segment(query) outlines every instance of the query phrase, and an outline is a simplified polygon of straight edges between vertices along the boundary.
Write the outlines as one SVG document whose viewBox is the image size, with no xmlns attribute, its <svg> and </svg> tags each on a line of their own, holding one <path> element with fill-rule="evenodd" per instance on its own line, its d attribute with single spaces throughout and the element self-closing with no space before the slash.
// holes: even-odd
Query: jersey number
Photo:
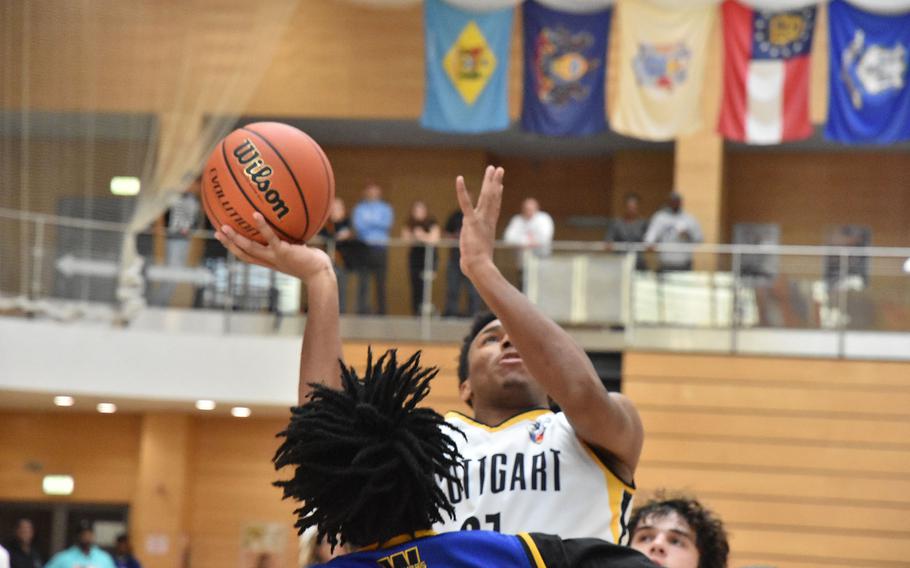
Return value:
<svg viewBox="0 0 910 568">
<path fill-rule="evenodd" d="M 492 525 L 486 530 L 491 530 L 496 532 L 500 532 L 500 513 L 490 514 L 485 516 L 485 521 L 488 525 Z M 461 530 L 481 530 L 481 524 L 479 519 L 475 517 L 468 517 L 461 527 Z"/>
</svg>

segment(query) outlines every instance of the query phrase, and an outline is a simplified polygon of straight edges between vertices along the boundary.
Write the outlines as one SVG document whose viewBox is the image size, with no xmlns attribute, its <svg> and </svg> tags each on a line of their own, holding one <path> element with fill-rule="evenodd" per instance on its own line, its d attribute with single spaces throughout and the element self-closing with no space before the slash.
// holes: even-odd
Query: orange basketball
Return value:
<svg viewBox="0 0 910 568">
<path fill-rule="evenodd" d="M 239 233 L 259 242 L 266 243 L 253 220 L 253 212 L 259 211 L 280 239 L 299 244 L 315 235 L 326 222 L 334 195 L 334 175 L 328 159 L 317 143 L 305 133 L 289 125 L 273 122 L 259 122 L 247 125 L 232 132 L 219 143 L 207 160 L 202 177 L 202 201 L 205 212 L 214 227 L 230 226 Z"/>
</svg>

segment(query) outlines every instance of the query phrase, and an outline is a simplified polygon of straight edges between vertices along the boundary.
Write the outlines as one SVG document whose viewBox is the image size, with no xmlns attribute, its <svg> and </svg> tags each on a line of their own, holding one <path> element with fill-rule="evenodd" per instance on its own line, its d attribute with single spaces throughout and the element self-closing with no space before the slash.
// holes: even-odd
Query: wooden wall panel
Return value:
<svg viewBox="0 0 910 568">
<path fill-rule="evenodd" d="M 910 205 L 910 194 L 905 190 L 910 176 L 910 154 L 903 152 L 787 152 L 770 150 L 759 152 L 726 152 L 727 215 L 731 232 L 735 222 L 779 223 L 781 227 L 781 242 L 785 244 L 824 244 L 825 232 L 835 224 L 867 224 L 872 230 L 872 244 L 880 246 L 907 246 L 910 242 L 910 225 L 906 221 Z"/>
<path fill-rule="evenodd" d="M 0 454 L 4 455 L 0 463 L 0 499 L 39 501 L 63 501 L 127 503 L 133 498 L 138 467 L 138 447 L 142 417 L 134 415 L 105 415 L 74 412 L 57 412 L 51 413 L 16 411 L 2 411 L 0 415 Z M 42 493 L 42 477 L 48 474 L 70 474 L 75 480 L 74 494 L 69 497 L 48 497 Z M 34 472 L 29 465 L 41 466 Z"/>
<path fill-rule="evenodd" d="M 201 417 L 194 420 L 194 431 L 190 464 L 189 551 L 195 568 L 210 568 L 240 565 L 242 529 L 248 523 L 272 522 L 284 524 L 287 528 L 286 551 L 281 566 L 291 568 L 296 566 L 297 555 L 296 534 L 293 528 L 293 503 L 281 501 L 281 491 L 270 484 L 284 475 L 273 470 L 271 459 L 280 441 L 274 436 L 286 426 L 285 419 L 251 419 L 241 420 L 223 417 Z"/>
<path fill-rule="evenodd" d="M 674 179 L 674 154 L 672 150 L 624 150 L 613 154 L 613 179 L 611 199 L 611 210 L 615 215 L 623 211 L 623 197 L 629 193 L 637 193 L 640 198 L 640 209 L 642 214 L 649 217 L 664 205 L 668 196 L 673 189 Z"/>
<path fill-rule="evenodd" d="M 634 352 L 625 355 L 623 371 L 626 391 L 641 410 L 646 432 L 645 447 L 637 481 L 644 497 L 659 487 L 694 494 L 720 514 L 730 533 L 734 564 L 767 564 L 785 568 L 826 565 L 883 567 L 898 566 L 910 551 L 910 534 L 899 520 L 910 514 L 910 437 L 910 383 L 910 365 L 899 363 L 663 354 Z"/>
<path fill-rule="evenodd" d="M 577 215 L 604 216 L 610 215 L 613 179 L 612 161 L 609 156 L 586 158 L 540 159 L 504 156 L 491 158 L 492 163 L 503 166 L 506 172 L 502 211 L 498 228 L 502 233 L 513 215 L 518 214 L 524 198 L 535 197 L 540 203 L 542 210 L 548 212 L 555 220 L 555 238 L 559 240 L 603 239 L 604 230 L 571 227 L 568 223 L 569 217 Z"/>
</svg>

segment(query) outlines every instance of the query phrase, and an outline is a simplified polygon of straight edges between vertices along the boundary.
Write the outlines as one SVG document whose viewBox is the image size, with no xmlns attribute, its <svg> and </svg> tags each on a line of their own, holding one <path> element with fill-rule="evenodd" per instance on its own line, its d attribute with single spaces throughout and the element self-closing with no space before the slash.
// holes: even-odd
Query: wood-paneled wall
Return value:
<svg viewBox="0 0 910 568">
<path fill-rule="evenodd" d="M 646 430 L 645 450 L 638 475 L 641 502 L 658 487 L 695 494 L 723 517 L 731 536 L 734 566 L 765 564 L 786 568 L 818 566 L 897 567 L 910 555 L 910 533 L 905 526 L 910 510 L 910 365 L 900 363 L 718 356 L 631 352 L 624 359 L 624 389 L 640 409 Z M 283 567 L 292 568 L 296 561 L 296 540 L 291 528 L 293 504 L 280 501 L 280 492 L 269 484 L 280 476 L 269 463 L 278 442 L 274 436 L 285 425 L 285 418 L 235 419 L 195 415 L 189 422 L 185 505 L 187 544 L 193 565 L 205 568 L 239 563 L 241 527 L 250 522 L 278 522 L 289 526 Z M 44 500 L 39 484 L 44 473 L 66 472 L 77 478 L 73 501 L 135 503 L 142 434 L 142 416 L 46 412 L 5 411 L 0 414 L 0 499 Z M 422 347 L 425 363 L 441 367 L 429 404 L 439 410 L 457 409 L 470 412 L 458 399 L 456 369 L 458 346 L 450 344 L 399 345 L 402 356 Z M 344 356 L 356 366 L 363 366 L 367 343 L 347 343 Z M 32 462 L 43 464 L 42 473 L 27 469 Z M 377 354 L 391 345 L 373 343 Z"/>
<path fill-rule="evenodd" d="M 46 413 L 19 411 L 2 411 L 0 418 L 0 499 L 38 501 L 48 500 L 42 490 L 42 477 L 49 474 L 69 474 L 75 478 L 74 494 L 62 500 L 88 502 L 128 503 L 133 499 L 139 462 L 138 443 L 141 426 L 141 415 L 108 415 L 54 412 Z"/>
<path fill-rule="evenodd" d="M 645 449 L 637 480 L 643 496 L 659 488 L 693 493 L 721 515 L 731 536 L 733 566 L 758 564 L 789 568 L 816 566 L 895 567 L 903 564 L 910 553 L 910 533 L 905 525 L 910 511 L 910 365 L 899 363 L 685 355 L 635 352 L 624 356 L 624 388 L 641 412 L 646 431 Z"/>
<path fill-rule="evenodd" d="M 788 152 L 782 151 L 738 152 L 728 151 L 725 165 L 729 230 L 738 222 L 777 223 L 781 225 L 781 242 L 787 244 L 823 244 L 826 230 L 838 224 L 864 224 L 872 228 L 872 243 L 881 246 L 910 246 L 910 224 L 907 220 L 910 209 L 910 194 L 907 190 L 910 177 L 910 154 L 903 152 Z"/>
</svg>

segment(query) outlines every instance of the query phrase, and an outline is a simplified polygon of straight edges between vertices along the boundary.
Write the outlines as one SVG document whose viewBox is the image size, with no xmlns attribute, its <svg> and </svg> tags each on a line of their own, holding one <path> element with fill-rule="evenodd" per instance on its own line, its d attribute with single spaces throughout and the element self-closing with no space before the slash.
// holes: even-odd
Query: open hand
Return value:
<svg viewBox="0 0 910 568">
<path fill-rule="evenodd" d="M 476 207 L 473 205 L 462 176 L 456 178 L 456 192 L 459 205 L 464 216 L 462 229 L 460 234 L 461 268 L 465 275 L 470 277 L 473 270 L 487 262 L 492 263 L 497 221 L 500 213 L 503 185 L 504 169 L 487 166 Z"/>
<path fill-rule="evenodd" d="M 253 218 L 256 227 L 266 240 L 267 244 L 263 245 L 240 234 L 227 225 L 223 225 L 216 233 L 216 238 L 232 253 L 240 260 L 275 270 L 297 277 L 306 283 L 316 275 L 326 272 L 333 274 L 332 262 L 324 251 L 301 244 L 291 244 L 278 238 L 259 212 L 255 212 Z"/>
</svg>

